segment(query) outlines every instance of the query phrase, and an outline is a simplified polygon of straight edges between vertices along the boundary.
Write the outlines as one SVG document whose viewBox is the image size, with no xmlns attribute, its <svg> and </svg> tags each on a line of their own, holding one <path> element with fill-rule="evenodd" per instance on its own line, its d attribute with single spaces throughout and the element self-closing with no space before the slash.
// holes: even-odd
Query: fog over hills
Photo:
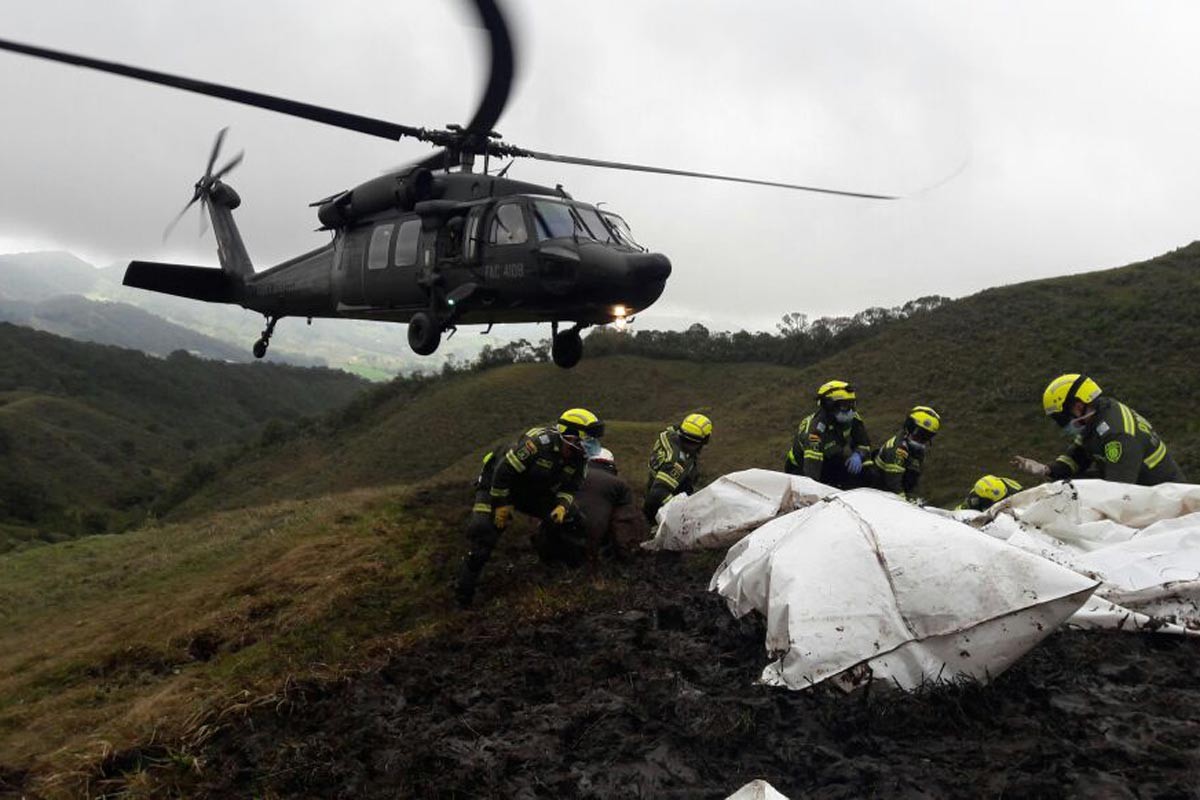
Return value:
<svg viewBox="0 0 1200 800">
<path fill-rule="evenodd" d="M 160 356 L 179 348 L 215 360 L 253 361 L 250 349 L 265 323 L 260 316 L 236 306 L 204 303 L 122 286 L 125 264 L 97 268 L 68 253 L 39 252 L 0 255 L 0 319 L 85 341 L 120 345 Z M 438 370 L 447 360 L 473 358 L 483 346 L 522 336 L 548 335 L 548 328 L 528 326 L 512 331 L 501 328 L 489 337 L 480 337 L 475 329 L 466 329 L 444 343 L 435 355 L 423 358 L 411 353 L 403 325 L 352 320 L 315 319 L 308 326 L 303 319 L 288 318 L 281 321 L 266 360 L 301 365 L 322 365 L 344 369 L 374 380 L 405 372 Z M 58 299 L 65 295 L 78 297 L 70 301 Z"/>
</svg>

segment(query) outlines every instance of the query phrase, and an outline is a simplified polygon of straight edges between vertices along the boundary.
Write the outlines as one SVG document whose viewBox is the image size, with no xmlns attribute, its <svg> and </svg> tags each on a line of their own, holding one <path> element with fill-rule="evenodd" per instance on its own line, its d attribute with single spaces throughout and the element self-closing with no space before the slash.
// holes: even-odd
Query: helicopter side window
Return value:
<svg viewBox="0 0 1200 800">
<path fill-rule="evenodd" d="M 385 269 L 388 265 L 388 253 L 394 225 L 389 224 L 379 226 L 374 229 L 371 237 L 368 254 L 368 269 L 372 270 Z"/>
<path fill-rule="evenodd" d="M 396 243 L 394 257 L 394 263 L 397 267 L 414 266 L 417 262 L 417 253 L 421 229 L 421 219 L 410 219 L 401 223 L 396 238 Z"/>
<path fill-rule="evenodd" d="M 505 203 L 497 207 L 489 226 L 487 241 L 491 244 L 503 245 L 524 243 L 528 238 L 524 219 L 524 215 L 520 206 L 514 203 Z"/>
<path fill-rule="evenodd" d="M 538 200 L 534 202 L 534 214 L 536 222 L 537 237 L 539 241 L 560 238 L 569 238 L 575 236 L 580 227 L 568 206 L 558 202 Z"/>
</svg>

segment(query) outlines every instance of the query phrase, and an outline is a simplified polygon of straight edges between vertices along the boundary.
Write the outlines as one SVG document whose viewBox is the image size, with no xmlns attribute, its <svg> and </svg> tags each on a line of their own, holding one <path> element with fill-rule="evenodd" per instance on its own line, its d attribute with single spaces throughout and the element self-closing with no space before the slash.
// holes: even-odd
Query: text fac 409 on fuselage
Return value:
<svg viewBox="0 0 1200 800">
<path fill-rule="evenodd" d="M 257 357 L 264 356 L 277 321 L 284 317 L 339 317 L 408 323 L 408 340 L 414 351 L 425 356 L 436 351 L 443 334 L 461 324 L 551 322 L 553 360 L 562 367 L 574 366 L 582 356 L 581 332 L 586 326 L 609 323 L 640 312 L 658 299 L 672 270 L 668 258 L 638 245 L 626 221 L 612 211 L 574 200 L 559 185 L 553 189 L 504 177 L 511 163 L 496 175 L 489 174 L 490 159 L 521 157 L 606 168 L 713 179 L 873 199 L 893 199 L 887 196 L 553 154 L 504 143 L 492 129 L 507 101 L 514 75 L 514 59 L 508 27 L 495 0 L 473 0 L 490 42 L 491 68 L 484 94 L 470 123 L 438 129 L 417 128 L 245 90 L 0 39 L 0 49 L 122 75 L 295 116 L 388 139 L 417 138 L 440 149 L 420 161 L 314 203 L 322 229 L 333 233 L 330 243 L 259 273 L 255 271 L 231 213 L 241 204 L 237 192 L 222 180 L 241 159 L 241 154 L 214 172 L 224 132 L 219 133 L 206 169 L 184 211 L 199 201 L 207 210 L 216 236 L 220 269 L 142 261 L 130 262 L 124 281 L 125 285 L 204 301 L 237 304 L 265 315 L 268 324 L 253 349 Z M 473 171 L 478 156 L 483 159 L 483 172 Z"/>
</svg>

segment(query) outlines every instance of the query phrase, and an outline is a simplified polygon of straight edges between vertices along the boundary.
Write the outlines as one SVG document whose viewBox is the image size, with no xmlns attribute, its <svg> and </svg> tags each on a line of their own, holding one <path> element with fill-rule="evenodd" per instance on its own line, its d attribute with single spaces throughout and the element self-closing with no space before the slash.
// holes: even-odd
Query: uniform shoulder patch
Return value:
<svg viewBox="0 0 1200 800">
<path fill-rule="evenodd" d="M 1106 444 L 1104 448 L 1104 454 L 1106 459 L 1111 463 L 1117 463 L 1121 458 L 1123 450 L 1121 442 L 1113 441 Z"/>
<path fill-rule="evenodd" d="M 1095 431 L 1098 436 L 1102 436 L 1108 433 L 1111 429 L 1107 422 L 1101 421 L 1096 427 Z"/>
<path fill-rule="evenodd" d="M 826 425 L 824 422 L 818 421 L 816 427 L 818 431 L 823 432 L 826 430 Z"/>
<path fill-rule="evenodd" d="M 549 444 L 550 438 L 548 434 L 543 434 L 538 437 L 538 441 L 542 444 Z"/>
</svg>

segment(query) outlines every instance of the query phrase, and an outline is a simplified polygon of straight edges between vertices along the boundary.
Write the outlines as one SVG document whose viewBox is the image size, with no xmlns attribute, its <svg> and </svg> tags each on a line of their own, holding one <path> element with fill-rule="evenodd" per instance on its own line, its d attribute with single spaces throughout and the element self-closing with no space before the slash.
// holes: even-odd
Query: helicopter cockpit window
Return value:
<svg viewBox="0 0 1200 800">
<path fill-rule="evenodd" d="M 528 239 L 523 212 L 520 206 L 514 203 L 506 203 L 498 206 L 489 225 L 487 241 L 491 244 L 502 245 L 525 243 Z"/>
<path fill-rule="evenodd" d="M 616 240 L 597 212 L 593 209 L 585 206 L 575 205 L 573 207 L 586 227 L 589 237 L 597 241 L 607 243 L 614 243 Z"/>
<path fill-rule="evenodd" d="M 417 263 L 417 253 L 421 228 L 421 219 L 409 219 L 400 224 L 396 239 L 394 258 L 395 265 L 399 267 L 412 266 Z"/>
<path fill-rule="evenodd" d="M 634 239 L 628 224 L 624 219 L 615 213 L 607 212 L 600 212 L 605 220 L 609 223 L 610 227 L 620 242 L 627 245 L 642 250 L 646 249 Z"/>
<path fill-rule="evenodd" d="M 388 265 L 388 252 L 394 225 L 389 224 L 376 227 L 372 233 L 369 247 L 367 267 L 371 270 L 385 269 Z"/>
<path fill-rule="evenodd" d="M 552 201 L 536 200 L 533 205 L 538 241 L 560 238 L 567 238 L 578 235 L 580 226 L 566 204 Z"/>
</svg>

